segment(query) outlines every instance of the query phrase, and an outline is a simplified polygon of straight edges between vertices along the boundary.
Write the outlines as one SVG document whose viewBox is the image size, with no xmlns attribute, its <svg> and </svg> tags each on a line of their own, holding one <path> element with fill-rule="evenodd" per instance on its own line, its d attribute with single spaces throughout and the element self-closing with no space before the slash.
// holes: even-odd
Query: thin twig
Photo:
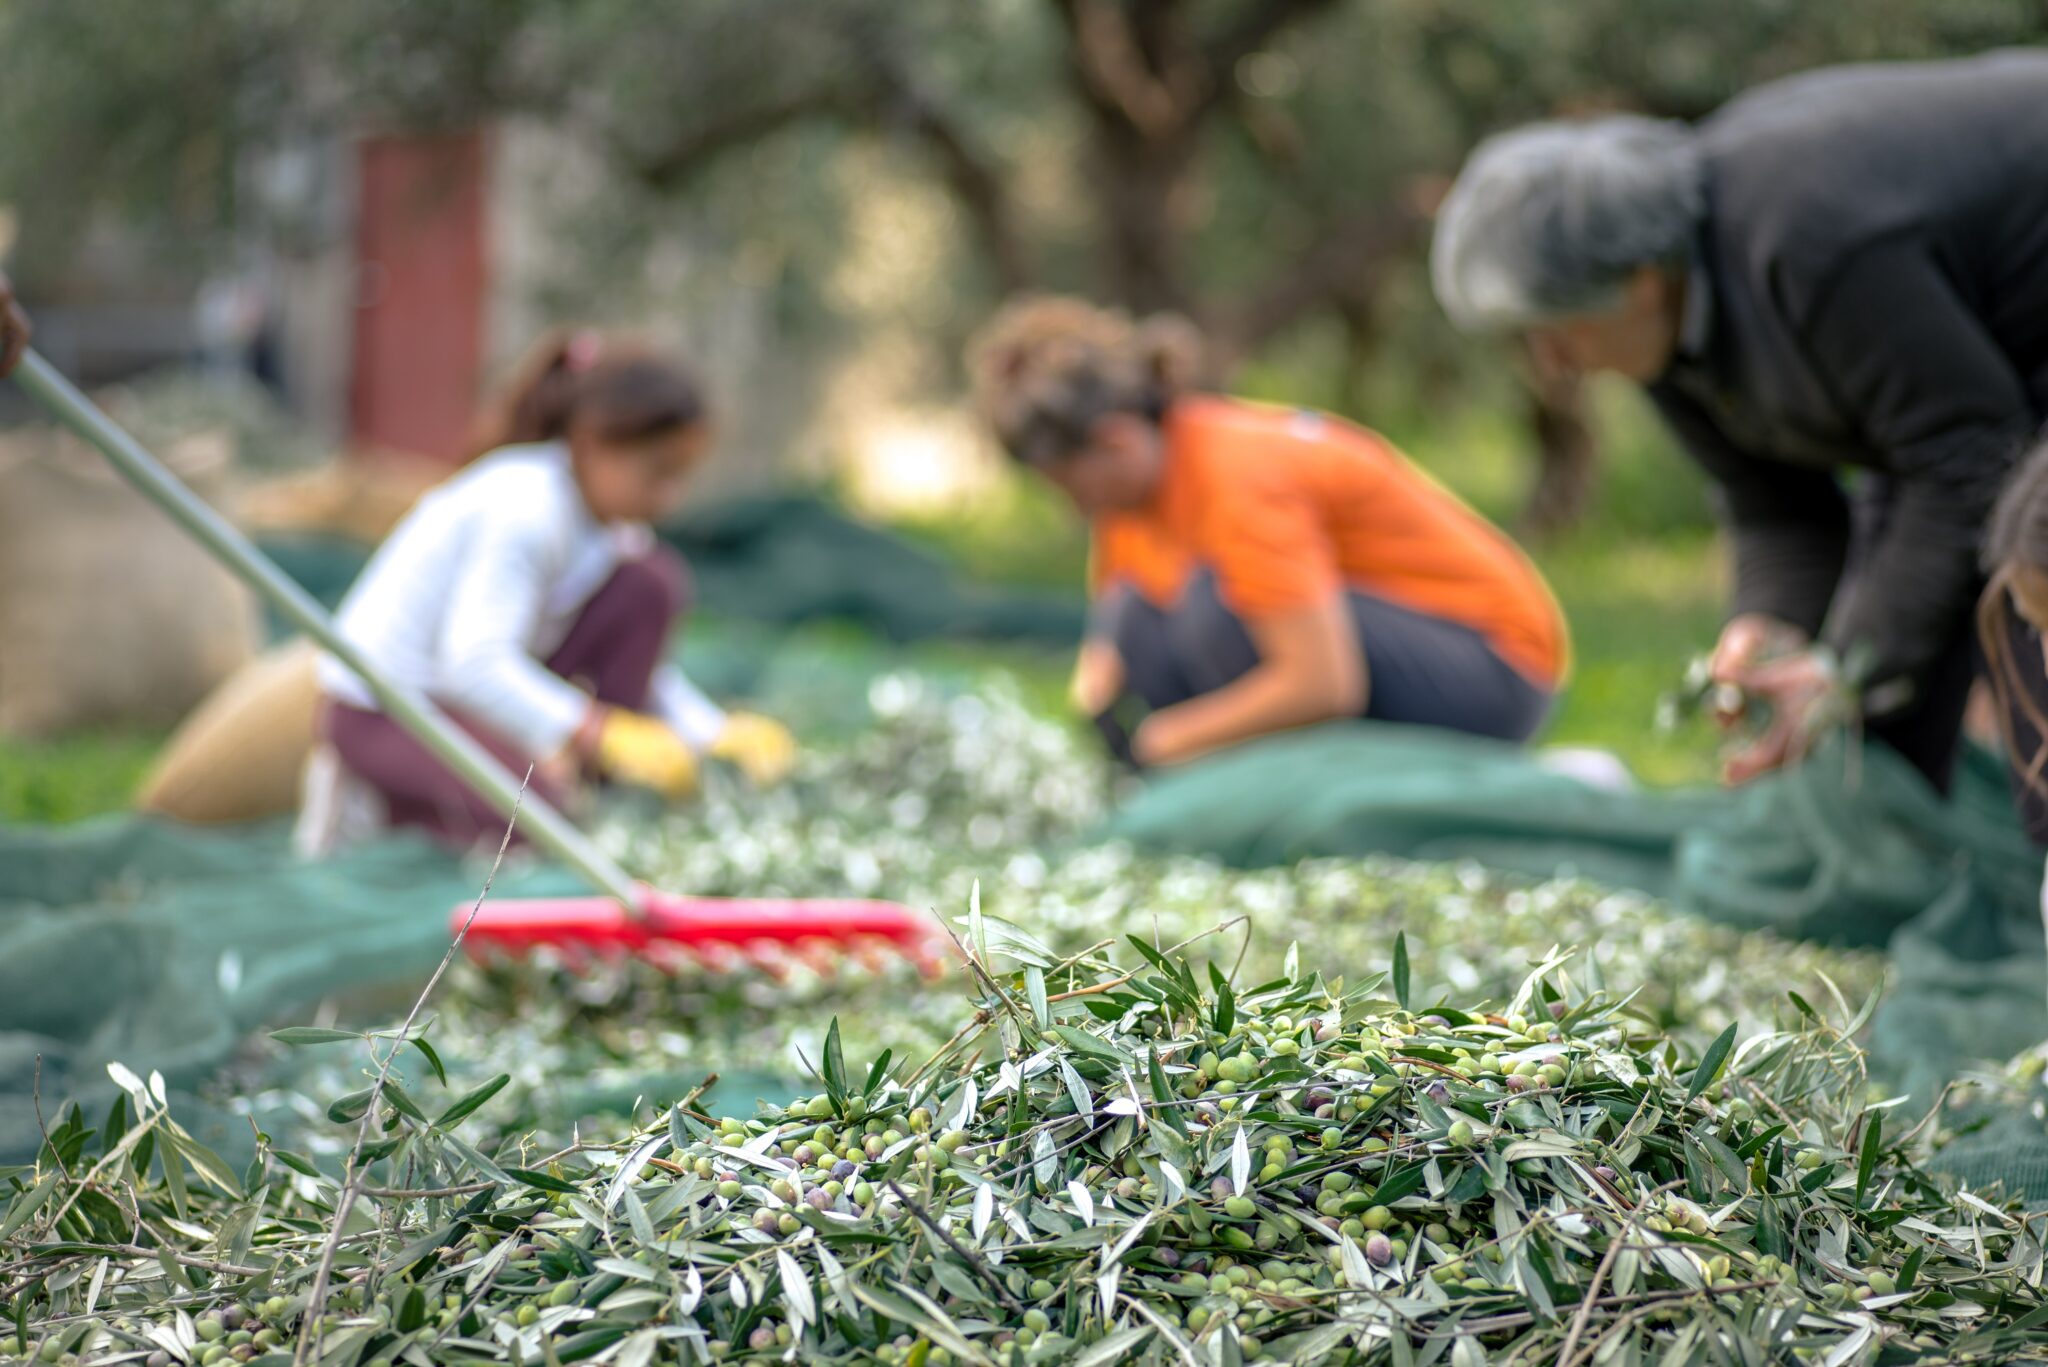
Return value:
<svg viewBox="0 0 2048 1367">
<path fill-rule="evenodd" d="M 451 1330 L 458 1329 L 462 1322 L 480 1306 L 500 1275 L 512 1263 L 512 1256 L 509 1252 L 492 1269 L 479 1285 L 467 1297 L 452 1321 L 437 1332 L 434 1341 L 436 1347 L 447 1337 Z M 515 1229 L 505 1234 L 505 1240 L 523 1241 L 532 1228 L 523 1223 Z"/>
<path fill-rule="evenodd" d="M 70 1179 L 51 1142 L 40 1103 L 40 1086 L 43 1058 L 39 1052 L 35 1057 L 32 1084 L 32 1102 L 39 1132 L 43 1141 L 42 1149 L 48 1151 L 54 1165 L 67 1185 Z M 56 1218 L 60 1219 L 69 1206 L 69 1201 Z M 51 1223 L 51 1228 L 55 1229 L 55 1218 Z"/>
<path fill-rule="evenodd" d="M 1083 988 L 1070 990 L 1047 998 L 1049 1004 L 1102 993 L 1127 983 L 1152 965 L 1148 964 L 1142 967 L 1108 980 Z M 1248 917 L 1241 916 L 1190 936 L 1175 944 L 1162 950 L 1154 948 L 1162 957 L 1174 954 L 1209 936 L 1221 934 L 1240 922 L 1248 922 Z"/>
<path fill-rule="evenodd" d="M 312 1329 L 299 1337 L 294 1354 L 294 1367 L 303 1367 L 318 1351 L 323 1334 L 321 1324 L 334 1265 L 350 1212 L 366 1187 L 370 1167 L 359 1158 L 377 1120 L 379 1105 L 391 1069 L 415 1020 L 458 952 L 490 892 L 505 857 L 532 772 L 530 765 L 520 787 L 497 854 L 470 912 L 400 1027 L 398 1038 L 384 1058 L 374 1079 L 350 1156 L 350 1176 L 338 1197 L 333 1216 L 333 1232 L 324 1245 L 303 1319 Z"/>
<path fill-rule="evenodd" d="M 894 1179 L 888 1179 L 885 1186 L 900 1200 L 913 1216 L 949 1247 L 994 1289 L 1007 1308 L 1021 1318 L 1026 1312 L 1026 1307 L 1013 1296 L 1006 1285 L 981 1256 L 965 1247 L 926 1211 L 903 1191 Z"/>
<path fill-rule="evenodd" d="M 1573 1367 L 1577 1344 L 1589 1323 L 1601 1286 L 1634 1227 L 1636 1215 L 1645 1209 L 1652 1198 L 1683 1185 L 1682 1181 L 1674 1180 L 1643 1194 L 1632 1211 L 1624 1217 L 1622 1229 L 1610 1242 L 1589 1283 L 1558 1354 L 1560 1367 Z"/>
<path fill-rule="evenodd" d="M 449 1198 L 474 1194 L 502 1186 L 503 1183 L 493 1180 L 484 1180 L 459 1185 L 424 1188 L 384 1188 L 364 1187 L 362 1194 L 378 1199 L 400 1200 Z"/>
<path fill-rule="evenodd" d="M 903 1084 L 905 1091 L 909 1090 L 933 1067 L 973 1031 L 985 1027 L 993 1018 L 985 1009 L 980 1009 L 943 1045 L 918 1068 Z"/>
<path fill-rule="evenodd" d="M 181 1265 L 225 1275 L 247 1277 L 266 1275 L 276 1271 L 271 1267 L 252 1267 L 198 1257 L 167 1247 L 152 1248 L 135 1244 L 78 1244 L 69 1246 L 81 1249 L 90 1249 L 92 1253 L 108 1255 L 121 1254 L 152 1259 L 168 1256 Z"/>
</svg>

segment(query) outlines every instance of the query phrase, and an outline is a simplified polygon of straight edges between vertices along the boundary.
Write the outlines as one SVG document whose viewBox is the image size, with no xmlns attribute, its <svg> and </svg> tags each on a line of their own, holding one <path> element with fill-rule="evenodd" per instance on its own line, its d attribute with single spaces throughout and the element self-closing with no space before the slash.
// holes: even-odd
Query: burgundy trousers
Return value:
<svg viewBox="0 0 2048 1367">
<path fill-rule="evenodd" d="M 688 572 L 680 556 L 664 545 L 645 555 L 622 563 L 586 604 L 559 647 L 544 663 L 552 672 L 585 688 L 600 703 L 640 711 L 648 708 L 653 676 L 664 655 L 669 635 L 689 605 Z M 323 734 L 347 770 L 381 794 L 391 826 L 423 828 L 447 844 L 463 848 L 502 836 L 506 819 L 400 725 L 378 711 L 330 701 L 323 716 Z M 452 712 L 453 719 L 518 776 L 546 756 L 528 755 L 474 720 Z M 530 789 L 553 805 L 562 797 L 535 774 Z"/>
</svg>

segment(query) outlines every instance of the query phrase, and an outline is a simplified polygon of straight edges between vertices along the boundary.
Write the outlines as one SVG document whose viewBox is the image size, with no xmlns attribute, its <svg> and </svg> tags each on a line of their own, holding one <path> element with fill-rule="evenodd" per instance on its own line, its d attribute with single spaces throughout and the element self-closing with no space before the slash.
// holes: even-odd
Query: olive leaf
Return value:
<svg viewBox="0 0 2048 1367">
<path fill-rule="evenodd" d="M 1875 1111 L 1869 1113 L 1863 1134 L 1858 1163 L 1855 1196 L 1858 1203 L 1863 1202 L 1882 1151 L 1883 1116 Z"/>
<path fill-rule="evenodd" d="M 1410 1007 L 1410 965 L 1405 930 L 1395 935 L 1392 958 L 1392 984 L 1397 1003 L 1405 1010 Z"/>
<path fill-rule="evenodd" d="M 1737 1026 L 1732 1022 L 1709 1046 L 1692 1072 L 1685 1099 L 1688 1105 L 1702 1094 L 1718 1077 L 1735 1043 Z"/>
<path fill-rule="evenodd" d="M 289 1027 L 270 1032 L 270 1038 L 288 1046 L 299 1047 L 334 1042 L 359 1041 L 364 1038 L 362 1032 L 318 1027 Z"/>
</svg>

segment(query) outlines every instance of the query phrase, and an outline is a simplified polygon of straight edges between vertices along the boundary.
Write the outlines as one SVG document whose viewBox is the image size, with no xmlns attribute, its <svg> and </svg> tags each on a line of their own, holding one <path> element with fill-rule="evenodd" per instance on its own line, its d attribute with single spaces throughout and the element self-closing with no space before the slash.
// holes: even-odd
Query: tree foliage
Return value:
<svg viewBox="0 0 2048 1367">
<path fill-rule="evenodd" d="M 61 251 L 90 207 L 109 206 L 198 234 L 225 222 L 235 148 L 287 129 L 462 126 L 514 114 L 539 117 L 587 137 L 658 205 L 683 201 L 721 221 L 732 239 L 781 242 L 799 273 L 819 274 L 843 244 L 820 168 L 854 142 L 877 146 L 950 197 L 959 249 L 932 264 L 932 290 L 981 300 L 1031 286 L 1078 289 L 1139 308 L 1178 307 L 1205 321 L 1228 355 L 1246 355 L 1313 315 L 1338 321 L 1340 366 L 1374 361 L 1371 339 L 1431 311 L 1414 284 L 1431 199 L 1477 136 L 1521 119 L 1621 106 L 1694 118 L 1751 83 L 1826 62 L 1927 57 L 2041 39 L 2048 25 L 2040 0 L 1875 0 L 1855 6 L 1800 5 L 1783 0 L 1582 0 L 1563 6 L 1512 0 L 787 0 L 353 0 L 345 6 L 295 0 L 17 0 L 0 14 L 10 79 L 0 84 L 0 200 L 21 203 L 35 259 Z M 1560 450 L 1578 440 L 1565 394 L 1536 404 L 1538 434 Z M 1415 338 L 1423 358 L 1471 354 L 1424 319 Z M 795 141 L 807 155 L 772 160 L 772 150 Z"/>
</svg>

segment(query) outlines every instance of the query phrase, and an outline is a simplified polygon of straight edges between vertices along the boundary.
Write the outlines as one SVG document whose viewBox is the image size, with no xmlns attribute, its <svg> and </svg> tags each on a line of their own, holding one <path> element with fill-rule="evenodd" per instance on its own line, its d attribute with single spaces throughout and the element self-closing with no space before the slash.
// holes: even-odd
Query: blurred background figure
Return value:
<svg viewBox="0 0 2048 1367">
<path fill-rule="evenodd" d="M 586 776 L 633 784 L 677 801 L 696 792 L 700 755 L 730 759 L 763 785 L 781 781 L 795 759 L 793 738 L 767 718 L 720 711 L 665 655 L 688 604 L 687 567 L 649 528 L 675 512 L 711 438 L 710 419 L 697 380 L 674 363 L 585 330 L 544 341 L 504 395 L 475 463 L 425 496 L 374 556 L 338 610 L 338 629 L 384 674 L 440 703 L 509 767 L 558 808 Z M 337 661 L 323 660 L 320 679 L 328 702 L 321 731 L 337 764 L 316 766 L 313 785 L 354 780 L 388 825 L 421 827 L 459 848 L 501 834 L 504 818 L 403 727 L 382 713 L 364 684 Z M 309 792 L 306 820 L 327 821 L 355 805 L 337 794 Z M 301 843 L 319 849 L 331 840 L 309 832 Z"/>
<path fill-rule="evenodd" d="M 1527 741 L 1543 722 L 1565 667 L 1565 624 L 1541 577 L 1512 544 L 1373 434 L 1317 412 L 1253 405 L 1202 391 L 1200 337 L 1181 319 L 1157 316 L 1140 323 L 1072 298 L 1022 301 L 995 319 L 978 339 L 972 363 L 979 408 L 1013 459 L 1059 488 L 1091 526 L 1091 621 L 1071 689 L 1080 710 L 1098 718 L 1129 694 L 1152 712 L 1131 738 L 1131 757 L 1143 764 L 1174 764 L 1270 732 L 1351 716 L 1433 726 L 1515 741 Z"/>
<path fill-rule="evenodd" d="M 246 376 L 280 399 L 286 397 L 275 304 L 270 286 L 260 269 L 214 277 L 201 286 L 195 301 L 194 333 L 203 370 L 224 381 Z"/>
<path fill-rule="evenodd" d="M 1970 614 L 1981 588 L 1979 539 L 2002 484 L 2048 407 L 2048 54 L 2033 51 L 1930 64 L 1847 68 L 1798 76 L 1747 93 L 1696 127 L 1629 116 L 1538 125 L 1499 136 L 1476 150 L 1442 206 L 1432 264 L 1439 299 L 1463 327 L 1524 330 L 1541 365 L 1577 373 L 1612 372 L 1642 383 L 1684 447 L 1718 484 L 1733 540 L 1736 600 L 1713 659 L 1715 676 L 1775 710 L 1769 729 L 1728 765 L 1738 782 L 1798 757 L 1813 713 L 1840 688 L 1859 689 L 1866 723 L 1939 786 L 1947 783 L 1973 675 Z M 1837 476 L 1859 471 L 1853 503 Z"/>
<path fill-rule="evenodd" d="M 29 320 L 14 297 L 11 284 L 4 275 L 0 275 L 0 377 L 11 372 L 29 343 L 31 332 Z"/>
</svg>

